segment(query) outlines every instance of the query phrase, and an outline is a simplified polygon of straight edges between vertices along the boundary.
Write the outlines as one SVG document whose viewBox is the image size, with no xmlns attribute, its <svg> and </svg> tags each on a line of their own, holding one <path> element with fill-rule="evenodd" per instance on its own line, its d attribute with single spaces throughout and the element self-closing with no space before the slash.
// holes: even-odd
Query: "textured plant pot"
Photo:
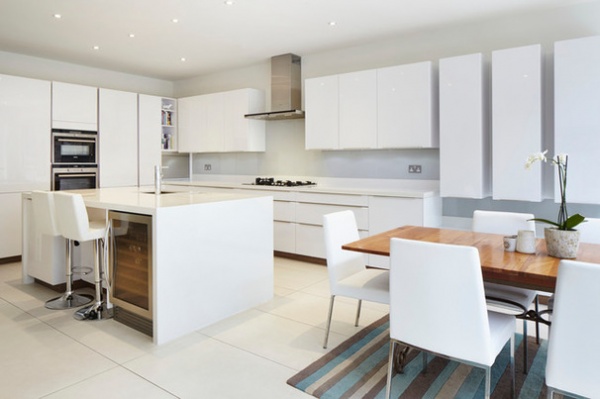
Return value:
<svg viewBox="0 0 600 399">
<path fill-rule="evenodd" d="M 574 230 L 559 230 L 555 228 L 545 228 L 544 232 L 547 250 L 549 255 L 558 258 L 562 258 L 569 259 L 576 258 L 579 246 L 580 231 Z"/>
</svg>

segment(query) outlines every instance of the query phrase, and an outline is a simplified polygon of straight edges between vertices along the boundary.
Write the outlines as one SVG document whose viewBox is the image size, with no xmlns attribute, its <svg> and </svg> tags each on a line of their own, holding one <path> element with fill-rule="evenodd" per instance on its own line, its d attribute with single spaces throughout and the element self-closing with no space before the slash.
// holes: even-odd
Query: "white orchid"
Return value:
<svg viewBox="0 0 600 399">
<path fill-rule="evenodd" d="M 549 150 L 545 150 L 545 151 L 538 153 L 531 154 L 527 159 L 525 165 L 525 169 L 530 169 L 533 164 L 534 163 L 538 161 L 542 162 L 546 162 L 547 161 L 546 154 Z"/>
</svg>

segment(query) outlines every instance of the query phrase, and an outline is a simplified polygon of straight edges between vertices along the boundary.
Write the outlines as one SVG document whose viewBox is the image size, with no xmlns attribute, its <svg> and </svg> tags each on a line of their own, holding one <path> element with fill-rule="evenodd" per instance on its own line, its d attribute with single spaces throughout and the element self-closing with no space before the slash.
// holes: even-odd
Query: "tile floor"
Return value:
<svg viewBox="0 0 600 399">
<path fill-rule="evenodd" d="M 74 310 L 52 311 L 44 308 L 45 301 L 58 295 L 54 292 L 37 284 L 25 285 L 21 283 L 21 263 L 0 264 L 0 398 L 81 398 L 162 398 L 311 398 L 305 394 L 287 385 L 286 380 L 326 352 L 322 345 L 329 293 L 326 267 L 282 258 L 275 258 L 275 297 L 265 304 L 161 346 L 153 345 L 150 338 L 113 320 L 91 321 L 77 321 L 72 316 Z M 336 302 L 329 348 L 334 347 L 366 325 L 388 313 L 387 305 L 364 303 L 360 328 L 353 327 L 355 301 L 339 298 Z"/>
</svg>

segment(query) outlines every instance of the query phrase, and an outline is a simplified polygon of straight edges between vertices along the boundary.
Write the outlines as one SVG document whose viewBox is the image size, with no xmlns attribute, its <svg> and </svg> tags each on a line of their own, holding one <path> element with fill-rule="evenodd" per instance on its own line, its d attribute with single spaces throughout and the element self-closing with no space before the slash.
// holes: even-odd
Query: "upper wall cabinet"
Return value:
<svg viewBox="0 0 600 399">
<path fill-rule="evenodd" d="M 487 107 L 487 90 L 482 53 L 440 59 L 439 64 L 440 126 L 440 192 L 443 197 L 474 198 L 479 199 L 491 196 L 490 134 Z"/>
<path fill-rule="evenodd" d="M 370 149 L 377 148 L 377 77 L 375 69 L 339 75 L 339 128 L 340 130 L 339 141 L 340 148 L 347 149 Z"/>
<path fill-rule="evenodd" d="M 52 82 L 52 128 L 57 129 L 67 129 L 91 131 L 98 131 L 98 88 L 59 82 Z"/>
<path fill-rule="evenodd" d="M 493 199 L 503 200 L 542 201 L 542 184 L 541 163 L 536 163 L 529 171 L 524 168 L 525 161 L 530 154 L 542 151 L 542 63 L 541 45 L 528 46 L 496 51 L 492 52 L 492 97 Z"/>
<path fill-rule="evenodd" d="M 306 113 L 305 122 L 305 149 L 339 149 L 339 78 L 337 74 L 331 76 L 320 77 L 305 80 L 305 109 Z"/>
<path fill-rule="evenodd" d="M 99 89 L 99 170 L 100 188 L 108 187 L 131 186 L 138 184 L 138 97 L 136 93 L 127 92 L 105 89 Z"/>
<path fill-rule="evenodd" d="M 377 143 L 379 148 L 429 148 L 438 147 L 437 100 L 437 88 L 431 61 L 377 69 Z"/>
<path fill-rule="evenodd" d="M 50 82 L 40 80 L 4 75 L 0 75 L 0 192 L 16 192 L 32 190 L 50 190 L 51 141 L 50 128 L 51 93 Z"/>
<path fill-rule="evenodd" d="M 344 150 L 361 149 L 416 148 L 438 148 L 437 91 L 431 61 L 386 68 L 368 70 L 309 79 L 305 79 L 306 139 L 306 149 L 340 149 Z"/>
<path fill-rule="evenodd" d="M 179 125 L 178 134 L 178 152 L 238 152 L 265 151 L 265 121 L 244 118 L 245 114 L 259 112 L 264 109 L 264 95 L 261 91 L 254 89 L 242 89 L 232 91 L 182 98 L 178 100 Z"/>
<path fill-rule="evenodd" d="M 568 201 L 577 203 L 600 204 L 600 186 L 590 179 L 590 174 L 597 173 L 600 166 L 600 36 L 556 42 L 554 51 L 555 107 L 555 154 L 568 154 Z M 555 199 L 560 202 L 560 196 L 555 179 Z"/>
</svg>

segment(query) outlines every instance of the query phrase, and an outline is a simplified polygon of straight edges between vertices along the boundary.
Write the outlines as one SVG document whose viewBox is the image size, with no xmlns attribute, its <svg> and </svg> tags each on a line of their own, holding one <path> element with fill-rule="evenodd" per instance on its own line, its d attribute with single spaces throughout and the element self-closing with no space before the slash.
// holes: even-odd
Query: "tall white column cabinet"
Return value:
<svg viewBox="0 0 600 399">
<path fill-rule="evenodd" d="M 150 185 L 154 183 L 154 165 L 161 165 L 161 160 L 162 148 L 161 144 L 162 140 L 162 119 L 161 115 L 162 99 L 161 97 L 139 94 L 138 97 L 138 146 L 139 150 L 138 169 L 138 177 L 140 185 Z"/>
<path fill-rule="evenodd" d="M 600 204 L 600 185 L 590 178 L 598 171 L 600 164 L 600 36 L 582 38 L 557 42 L 554 49 L 555 107 L 555 154 L 568 153 L 568 201 L 573 203 Z M 555 199 L 560 202 L 560 194 L 555 179 Z"/>
<path fill-rule="evenodd" d="M 487 107 L 488 90 L 483 55 L 479 53 L 447 58 L 439 60 L 440 130 L 440 191 L 442 197 L 472 198 L 479 199 L 491 196 L 491 156 L 489 114 Z"/>
<path fill-rule="evenodd" d="M 493 198 L 499 200 L 542 201 L 542 184 L 541 163 L 536 163 L 529 171 L 524 168 L 526 159 L 530 154 L 542 151 L 542 54 L 540 44 L 492 52 L 492 120 Z"/>
<path fill-rule="evenodd" d="M 51 120 L 51 84 L 47 81 L 4 75 L 0 75 L 0 238 L 0 258 L 7 258 L 21 255 L 21 192 L 32 190 L 50 190 L 50 142 Z"/>
<path fill-rule="evenodd" d="M 98 131 L 98 88 L 62 82 L 52 82 L 52 128 L 57 129 L 66 129 L 90 131 Z"/>
<path fill-rule="evenodd" d="M 430 148 L 438 146 L 437 99 L 437 86 L 432 62 L 429 61 L 377 69 L 377 148 Z"/>
<path fill-rule="evenodd" d="M 107 89 L 99 89 L 99 171 L 100 187 L 108 187 L 131 186 L 138 185 L 138 95 L 134 93 Z"/>
</svg>

